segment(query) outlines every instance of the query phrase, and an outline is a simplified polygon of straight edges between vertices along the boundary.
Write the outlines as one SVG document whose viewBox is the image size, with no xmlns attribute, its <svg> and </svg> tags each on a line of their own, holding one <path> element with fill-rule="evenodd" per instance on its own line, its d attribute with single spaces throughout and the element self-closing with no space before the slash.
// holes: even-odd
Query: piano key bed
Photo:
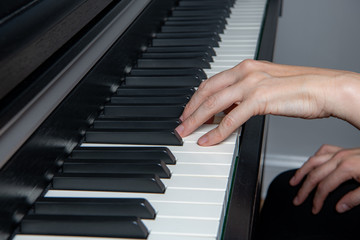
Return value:
<svg viewBox="0 0 360 240">
<path fill-rule="evenodd" d="M 13 240 L 51 239 L 56 240 L 114 239 L 189 240 L 213 240 L 222 238 L 224 221 L 227 210 L 234 169 L 236 165 L 241 128 L 220 144 L 210 147 L 201 147 L 196 144 L 198 138 L 216 126 L 216 124 L 205 124 L 189 136 L 182 139 L 173 129 L 180 123 L 179 117 L 198 85 L 205 79 L 234 66 L 243 60 L 256 57 L 258 42 L 267 0 L 226 0 L 222 1 L 204 0 L 180 0 L 160 29 L 143 52 L 113 95 L 104 106 L 100 114 L 85 131 L 83 140 L 71 153 L 68 157 L 60 161 L 61 170 L 53 175 L 49 186 L 20 223 Z"/>
</svg>

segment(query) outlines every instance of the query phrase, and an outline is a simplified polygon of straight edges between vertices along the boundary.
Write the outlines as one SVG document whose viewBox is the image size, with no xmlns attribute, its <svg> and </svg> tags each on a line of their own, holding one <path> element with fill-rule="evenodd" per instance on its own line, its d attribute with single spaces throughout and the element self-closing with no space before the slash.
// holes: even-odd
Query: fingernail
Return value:
<svg viewBox="0 0 360 240">
<path fill-rule="evenodd" d="M 203 136 L 198 140 L 198 144 L 200 145 L 204 145 L 208 140 L 208 138 L 205 134 L 205 136 Z"/>
<path fill-rule="evenodd" d="M 184 126 L 182 125 L 180 125 L 175 129 L 180 136 L 182 136 L 182 135 L 184 131 Z"/>
<path fill-rule="evenodd" d="M 339 207 L 338 212 L 341 213 L 345 212 L 351 209 L 350 208 L 347 204 L 346 204 L 341 204 Z"/>
<path fill-rule="evenodd" d="M 178 118 L 182 121 L 184 120 L 184 119 L 183 115 L 182 115 Z"/>
</svg>

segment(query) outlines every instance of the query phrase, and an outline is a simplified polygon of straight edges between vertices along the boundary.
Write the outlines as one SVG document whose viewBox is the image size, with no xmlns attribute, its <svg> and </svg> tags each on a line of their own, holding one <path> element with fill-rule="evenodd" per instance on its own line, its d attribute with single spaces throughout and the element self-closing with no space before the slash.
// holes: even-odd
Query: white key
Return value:
<svg viewBox="0 0 360 240">
<path fill-rule="evenodd" d="M 62 190 L 49 190 L 45 195 L 45 197 L 80 197 L 103 198 L 145 198 L 149 201 L 166 202 L 191 203 L 222 204 L 224 199 L 225 192 L 221 190 L 212 190 L 190 189 L 172 189 L 170 188 L 166 190 L 165 194 L 147 193 L 116 192 L 100 191 L 84 191 Z"/>
<path fill-rule="evenodd" d="M 231 165 L 233 160 L 233 155 L 229 154 L 217 153 L 207 154 L 209 153 L 194 153 L 178 152 L 174 154 L 176 154 L 177 162 L 178 164 L 182 163 L 199 164 L 210 164 L 214 165 L 219 164 L 226 164 Z"/>
<path fill-rule="evenodd" d="M 80 236 L 82 237 L 70 236 L 61 236 L 39 235 L 30 235 L 18 234 L 12 239 L 15 240 L 111 240 L 136 240 L 138 239 L 130 238 L 132 239 L 126 238 L 112 238 L 92 237 L 86 237 Z M 182 236 L 178 235 L 178 236 L 170 234 L 160 234 L 152 233 L 148 236 L 147 240 L 215 240 L 219 238 L 215 237 L 211 237 L 193 236 Z"/>
<path fill-rule="evenodd" d="M 191 218 L 192 219 L 198 219 L 217 220 L 221 217 L 222 211 L 222 206 L 218 204 L 190 203 L 181 203 L 153 202 L 152 205 L 156 210 L 157 208 L 157 213 L 156 218 L 170 218 L 187 219 Z"/>
<path fill-rule="evenodd" d="M 173 166 L 169 165 L 168 167 L 172 172 L 173 176 L 190 176 L 207 177 L 211 177 L 215 178 L 222 177 L 227 177 L 229 174 L 229 165 L 215 165 L 195 164 L 177 164 Z M 168 185 L 169 187 L 173 185 Z"/>
<path fill-rule="evenodd" d="M 171 235 L 188 236 L 211 237 L 215 237 L 218 235 L 219 221 L 217 220 L 208 220 L 186 219 L 164 218 L 160 218 L 155 220 L 142 220 L 147 227 L 150 233 L 159 234 L 167 234 L 171 233 Z"/>
</svg>

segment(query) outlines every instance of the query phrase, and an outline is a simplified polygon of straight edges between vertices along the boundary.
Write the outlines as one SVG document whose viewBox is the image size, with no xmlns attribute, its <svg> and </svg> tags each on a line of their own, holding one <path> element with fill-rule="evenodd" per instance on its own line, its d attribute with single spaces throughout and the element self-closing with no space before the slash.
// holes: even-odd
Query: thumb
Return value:
<svg viewBox="0 0 360 240">
<path fill-rule="evenodd" d="M 360 204 L 360 188 L 358 188 L 354 190 L 349 192 L 340 199 L 336 205 L 336 208 L 337 212 L 342 213 L 347 211 Z"/>
</svg>

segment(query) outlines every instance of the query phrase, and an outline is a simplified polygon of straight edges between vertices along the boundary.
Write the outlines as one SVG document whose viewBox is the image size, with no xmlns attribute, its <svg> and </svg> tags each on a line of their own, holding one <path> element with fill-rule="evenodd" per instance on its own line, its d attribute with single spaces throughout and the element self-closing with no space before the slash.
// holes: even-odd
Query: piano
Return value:
<svg viewBox="0 0 360 240">
<path fill-rule="evenodd" d="M 127 239 L 178 240 L 253 239 L 256 233 L 256 221 L 259 211 L 266 119 L 263 115 L 254 117 L 222 143 L 214 147 L 202 148 L 196 145 L 197 138 L 216 125 L 207 123 L 189 137 L 181 139 L 173 129 L 180 123 L 178 117 L 201 81 L 248 58 L 272 61 L 277 21 L 281 7 L 281 0 L 65 0 L 61 1 L 41 0 L 4 0 L 0 5 L 0 194 L 0 240 L 62 239 Z"/>
</svg>

